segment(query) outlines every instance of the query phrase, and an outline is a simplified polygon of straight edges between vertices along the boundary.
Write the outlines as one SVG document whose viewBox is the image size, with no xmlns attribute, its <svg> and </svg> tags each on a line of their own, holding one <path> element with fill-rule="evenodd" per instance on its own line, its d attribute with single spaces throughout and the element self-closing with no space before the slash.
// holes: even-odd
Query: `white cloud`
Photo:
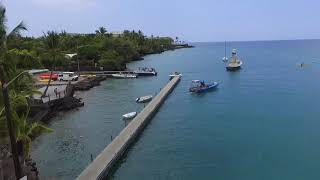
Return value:
<svg viewBox="0 0 320 180">
<path fill-rule="evenodd" d="M 71 7 L 78 8 L 82 8 L 95 6 L 97 4 L 97 0 L 31 0 L 33 4 L 43 7 L 64 7 L 73 8 Z"/>
</svg>

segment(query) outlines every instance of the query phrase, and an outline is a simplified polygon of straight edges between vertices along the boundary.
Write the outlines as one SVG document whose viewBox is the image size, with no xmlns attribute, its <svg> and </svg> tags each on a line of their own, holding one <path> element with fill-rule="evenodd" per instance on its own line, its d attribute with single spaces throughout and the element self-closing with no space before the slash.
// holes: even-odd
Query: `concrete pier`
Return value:
<svg viewBox="0 0 320 180">
<path fill-rule="evenodd" d="M 79 180 L 91 180 L 102 179 L 106 178 L 109 174 L 111 169 L 138 137 L 138 136 L 151 119 L 152 117 L 157 111 L 166 98 L 172 91 L 179 82 L 181 77 L 176 76 L 172 79 L 160 92 L 143 110 L 143 111 L 138 114 L 120 133 L 94 160 L 77 178 Z"/>
</svg>

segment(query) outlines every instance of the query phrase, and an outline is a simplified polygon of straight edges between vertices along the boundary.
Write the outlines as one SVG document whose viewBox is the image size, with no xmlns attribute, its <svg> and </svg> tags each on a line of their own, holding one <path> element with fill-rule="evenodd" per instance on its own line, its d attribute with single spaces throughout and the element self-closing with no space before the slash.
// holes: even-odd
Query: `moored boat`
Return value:
<svg viewBox="0 0 320 180">
<path fill-rule="evenodd" d="M 219 83 L 218 82 L 208 83 L 203 82 L 205 81 L 199 80 L 194 80 L 193 79 L 192 84 L 189 90 L 189 91 L 195 93 L 201 93 L 208 92 L 208 91 L 213 89 L 217 87 Z"/>
<path fill-rule="evenodd" d="M 228 63 L 228 57 L 226 55 L 226 40 L 225 42 L 225 55 L 222 59 L 222 61 L 226 63 L 227 61 Z"/>
<path fill-rule="evenodd" d="M 123 117 L 123 119 L 130 120 L 128 119 L 133 119 L 137 114 L 137 112 L 132 112 L 125 114 L 121 117 Z"/>
<path fill-rule="evenodd" d="M 226 67 L 226 70 L 229 71 L 235 71 L 241 68 L 241 65 L 244 63 L 239 59 L 238 59 L 236 51 L 236 49 L 233 49 L 232 51 L 232 55 L 229 62 Z"/>
<path fill-rule="evenodd" d="M 223 57 L 222 60 L 222 61 L 226 63 L 227 61 L 228 63 L 228 58 L 227 57 Z"/>
<path fill-rule="evenodd" d="M 170 79 L 170 80 L 177 76 L 180 76 L 181 78 L 182 74 L 178 72 L 174 72 L 174 73 L 169 75 Z"/>
<path fill-rule="evenodd" d="M 139 67 L 138 70 L 135 70 L 134 73 L 140 76 L 157 76 L 157 72 L 154 68 L 142 67 L 144 68 Z"/>
<path fill-rule="evenodd" d="M 136 102 L 139 103 L 145 103 L 151 101 L 153 97 L 152 95 L 147 95 L 149 96 L 144 96 L 136 98 Z"/>
<path fill-rule="evenodd" d="M 118 73 L 116 74 L 112 74 L 112 77 L 117 78 L 125 79 L 128 78 L 137 78 L 137 75 L 135 74 L 128 74 L 122 73 Z"/>
</svg>

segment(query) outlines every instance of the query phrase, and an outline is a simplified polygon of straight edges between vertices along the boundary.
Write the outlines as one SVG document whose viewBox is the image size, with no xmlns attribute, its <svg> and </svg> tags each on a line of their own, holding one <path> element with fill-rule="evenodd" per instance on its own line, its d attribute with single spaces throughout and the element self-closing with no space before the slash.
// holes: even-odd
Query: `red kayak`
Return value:
<svg viewBox="0 0 320 180">
<path fill-rule="evenodd" d="M 42 73 L 44 74 L 40 74 L 40 77 L 39 75 L 40 79 L 50 79 L 50 73 Z M 58 74 L 54 73 L 53 72 L 51 79 L 55 81 L 56 80 L 58 79 Z"/>
</svg>

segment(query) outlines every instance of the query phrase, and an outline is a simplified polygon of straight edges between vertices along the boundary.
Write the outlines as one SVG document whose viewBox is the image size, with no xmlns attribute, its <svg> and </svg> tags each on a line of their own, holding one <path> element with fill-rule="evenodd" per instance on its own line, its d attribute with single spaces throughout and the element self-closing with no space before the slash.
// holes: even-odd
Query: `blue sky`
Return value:
<svg viewBox="0 0 320 180">
<path fill-rule="evenodd" d="M 1 0 L 7 9 L 8 22 L 8 26 L 11 27 L 23 19 L 28 26 L 29 30 L 25 35 L 40 36 L 43 31 L 52 30 L 65 30 L 68 32 L 92 32 L 100 26 L 106 27 L 108 31 L 120 31 L 126 29 L 140 29 L 148 35 L 152 34 L 156 35 L 173 37 L 177 36 L 186 41 L 198 42 L 203 41 L 220 41 L 263 40 L 286 39 L 320 39 L 320 23 L 319 14 L 320 0 Z"/>
</svg>

